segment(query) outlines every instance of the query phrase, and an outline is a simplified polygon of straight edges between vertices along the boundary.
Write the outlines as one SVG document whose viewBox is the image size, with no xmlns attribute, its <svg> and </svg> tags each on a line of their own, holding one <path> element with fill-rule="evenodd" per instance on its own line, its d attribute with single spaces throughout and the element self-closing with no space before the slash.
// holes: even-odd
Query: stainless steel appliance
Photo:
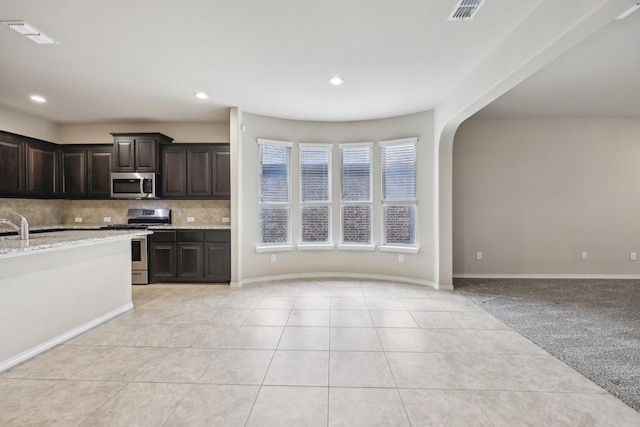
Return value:
<svg viewBox="0 0 640 427">
<path fill-rule="evenodd" d="M 171 213 L 170 209 L 146 209 L 128 209 L 127 214 L 127 224 L 114 224 L 102 227 L 106 229 L 146 229 L 150 226 L 171 225 Z M 131 243 L 132 273 L 132 284 L 148 284 L 147 236 L 133 237 Z"/>
<path fill-rule="evenodd" d="M 136 199 L 152 199 L 160 197 L 160 180 L 158 175 L 154 173 L 126 172 L 113 172 L 111 175 L 111 198 Z"/>
</svg>

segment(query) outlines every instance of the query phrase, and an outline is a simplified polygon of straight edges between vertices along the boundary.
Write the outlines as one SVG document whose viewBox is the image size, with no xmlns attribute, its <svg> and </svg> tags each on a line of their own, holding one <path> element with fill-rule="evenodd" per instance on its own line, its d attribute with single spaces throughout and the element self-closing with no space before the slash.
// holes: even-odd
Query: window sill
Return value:
<svg viewBox="0 0 640 427">
<path fill-rule="evenodd" d="M 380 246 L 379 245 L 378 250 L 382 252 L 387 252 L 404 253 L 415 254 L 419 253 L 420 249 L 419 247 L 414 247 L 396 246 L 392 246 L 386 245 L 388 246 Z"/>
<path fill-rule="evenodd" d="M 256 248 L 256 253 L 276 252 L 293 251 L 294 247 L 293 245 L 275 245 L 273 246 L 257 246 Z"/>
<path fill-rule="evenodd" d="M 306 251 L 308 250 L 313 251 L 331 251 L 335 249 L 335 245 L 331 244 L 301 244 L 297 246 L 297 250 Z"/>
<path fill-rule="evenodd" d="M 370 245 L 348 244 L 341 244 L 337 246 L 339 250 L 354 251 L 372 251 L 376 250 L 374 245 Z"/>
</svg>

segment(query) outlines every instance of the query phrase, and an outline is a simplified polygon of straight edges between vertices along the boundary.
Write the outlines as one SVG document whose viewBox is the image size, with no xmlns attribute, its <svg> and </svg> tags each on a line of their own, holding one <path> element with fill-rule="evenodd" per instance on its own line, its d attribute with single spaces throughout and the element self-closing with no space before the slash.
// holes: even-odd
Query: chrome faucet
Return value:
<svg viewBox="0 0 640 427">
<path fill-rule="evenodd" d="M 19 232 L 20 238 L 22 240 L 29 240 L 29 225 L 27 219 L 22 215 L 14 211 L 9 212 L 19 217 L 20 217 L 20 226 L 18 226 L 9 220 L 7 219 L 0 219 L 0 223 L 6 224 L 12 226 L 15 230 Z"/>
</svg>

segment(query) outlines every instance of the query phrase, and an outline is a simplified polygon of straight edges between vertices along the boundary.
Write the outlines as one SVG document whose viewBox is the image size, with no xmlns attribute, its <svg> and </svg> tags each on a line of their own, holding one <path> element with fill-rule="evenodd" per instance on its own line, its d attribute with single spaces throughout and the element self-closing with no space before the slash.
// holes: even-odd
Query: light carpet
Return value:
<svg viewBox="0 0 640 427">
<path fill-rule="evenodd" d="M 487 312 L 512 328 L 623 401 L 640 413 L 640 280 L 587 280 L 457 279 L 454 284 L 456 290 Z"/>
</svg>

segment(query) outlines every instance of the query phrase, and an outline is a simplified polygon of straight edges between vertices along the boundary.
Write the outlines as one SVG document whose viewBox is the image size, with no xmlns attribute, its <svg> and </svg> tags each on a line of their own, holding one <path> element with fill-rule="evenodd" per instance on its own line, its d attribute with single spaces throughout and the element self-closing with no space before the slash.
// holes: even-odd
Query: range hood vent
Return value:
<svg viewBox="0 0 640 427">
<path fill-rule="evenodd" d="M 38 44 L 57 44 L 57 42 L 37 29 L 33 26 L 29 24 L 24 21 L 2 21 L 2 25 L 3 24 Z"/>
<path fill-rule="evenodd" d="M 458 21 L 471 20 L 475 15 L 482 5 L 484 4 L 485 0 L 459 0 L 448 19 L 450 21 Z"/>
</svg>

